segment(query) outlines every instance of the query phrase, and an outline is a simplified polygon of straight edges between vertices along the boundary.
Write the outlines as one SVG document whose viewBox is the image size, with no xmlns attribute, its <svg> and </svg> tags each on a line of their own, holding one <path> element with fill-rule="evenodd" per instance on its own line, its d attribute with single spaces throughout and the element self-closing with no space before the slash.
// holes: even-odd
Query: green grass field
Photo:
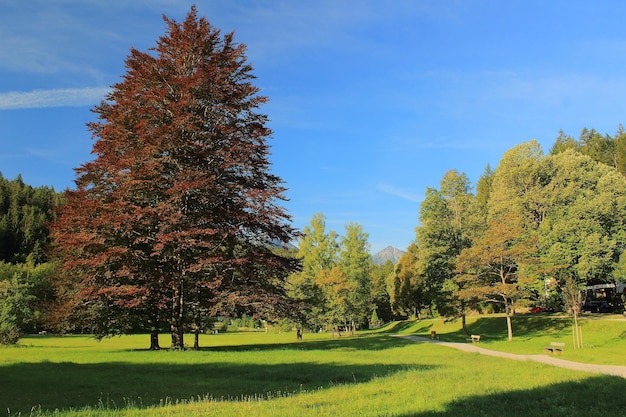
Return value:
<svg viewBox="0 0 626 417">
<path fill-rule="evenodd" d="M 235 333 L 202 336 L 202 351 L 147 351 L 148 335 L 136 335 L 106 339 L 100 342 L 86 336 L 35 336 L 22 339 L 17 347 L 0 347 L 0 415 L 107 416 L 385 416 L 451 417 L 456 416 L 551 416 L 585 417 L 626 415 L 626 379 L 572 371 L 531 362 L 521 362 L 467 353 L 435 345 L 415 343 L 389 336 L 393 332 L 428 335 L 435 329 L 442 340 L 464 340 L 459 323 L 444 323 L 440 320 L 395 323 L 376 332 L 368 332 L 352 338 L 332 338 L 326 334 L 305 334 L 304 342 L 295 342 L 295 334 Z M 502 341 L 501 317 L 482 316 L 470 319 L 470 331 L 483 335 L 483 347 L 522 353 L 541 353 L 545 342 L 562 339 L 571 346 L 568 331 L 569 321 L 552 316 L 516 316 L 514 322 L 515 341 Z M 587 319 L 581 324 L 589 347 L 580 350 L 566 349 L 563 359 L 581 360 L 588 356 L 596 363 L 626 364 L 626 321 Z M 162 346 L 168 346 L 167 337 L 163 337 Z"/>
<path fill-rule="evenodd" d="M 538 354 L 543 352 L 543 348 L 553 342 L 566 342 L 564 359 L 580 362 L 613 365 L 626 365 L 626 321 L 622 315 L 586 315 L 581 317 L 579 321 L 583 337 L 583 349 L 574 349 L 573 327 L 571 318 L 558 315 L 532 315 L 517 315 L 513 317 L 513 341 L 507 341 L 506 320 L 504 316 L 494 315 L 485 316 L 481 315 L 468 317 L 468 332 L 481 335 L 481 346 L 490 349 L 521 354 Z M 460 321 L 445 323 L 440 319 L 396 323 L 380 331 L 385 332 L 416 335 L 429 337 L 432 330 L 436 331 L 439 340 L 454 342 L 465 342 L 467 336 L 462 333 Z"/>
</svg>

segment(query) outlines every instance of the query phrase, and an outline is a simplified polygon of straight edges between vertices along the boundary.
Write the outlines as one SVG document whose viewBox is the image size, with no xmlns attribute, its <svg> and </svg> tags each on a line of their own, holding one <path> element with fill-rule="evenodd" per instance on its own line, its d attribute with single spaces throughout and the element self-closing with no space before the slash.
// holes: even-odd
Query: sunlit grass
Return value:
<svg viewBox="0 0 626 417">
<path fill-rule="evenodd" d="M 373 334 L 366 332 L 355 338 L 332 338 L 327 334 L 305 334 L 303 342 L 297 342 L 294 333 L 232 333 L 202 336 L 202 351 L 147 351 L 148 335 L 137 335 L 111 338 L 98 342 L 88 336 L 26 337 L 15 347 L 0 347 L 0 407 L 13 415 L 104 416 L 352 416 L 440 416 L 447 417 L 483 415 L 513 416 L 590 417 L 621 414 L 626 406 L 626 380 L 618 377 L 600 376 L 529 362 L 519 362 L 462 352 L 440 346 L 410 342 L 390 336 L 387 328 Z M 481 346 L 520 351 L 538 349 L 542 354 L 543 342 L 533 342 L 533 338 L 549 341 L 567 333 L 567 325 L 552 323 L 559 318 L 547 316 L 528 316 L 525 326 L 518 322 L 519 334 L 511 343 L 499 339 L 500 317 L 474 317 L 469 320 L 470 329 L 480 329 L 486 341 Z M 585 337 L 599 345 L 580 350 L 616 356 L 626 322 L 587 320 Z M 433 328 L 443 340 L 461 340 L 460 323 L 425 321 L 396 323 L 393 331 L 428 336 Z M 602 407 L 588 398 L 609 398 Z M 169 338 L 163 337 L 161 346 L 169 347 Z M 570 359 L 568 349 L 563 358 Z"/>
<path fill-rule="evenodd" d="M 520 354 L 544 354 L 543 348 L 554 341 L 566 343 L 563 359 L 581 362 L 599 364 L 626 365 L 626 321 L 621 315 L 586 315 L 579 319 L 583 337 L 583 349 L 574 349 L 573 322 L 571 318 L 560 315 L 520 315 L 513 316 L 513 341 L 507 341 L 506 318 L 500 315 L 472 316 L 467 318 L 468 331 L 472 334 L 481 334 L 481 346 L 485 348 Z M 466 342 L 466 335 L 461 331 L 461 320 L 446 322 L 439 318 L 425 320 L 394 323 L 382 331 L 412 334 L 429 337 L 432 330 L 436 331 L 439 341 Z"/>
</svg>

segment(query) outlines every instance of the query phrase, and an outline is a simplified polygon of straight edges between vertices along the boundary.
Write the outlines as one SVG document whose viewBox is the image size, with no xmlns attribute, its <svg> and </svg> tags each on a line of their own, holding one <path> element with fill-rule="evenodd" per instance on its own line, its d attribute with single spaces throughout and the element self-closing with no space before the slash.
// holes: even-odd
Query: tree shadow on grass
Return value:
<svg viewBox="0 0 626 417">
<path fill-rule="evenodd" d="M 429 331 L 433 326 L 432 322 L 422 322 L 410 320 L 408 321 L 401 321 L 393 323 L 385 328 L 385 329 L 378 332 L 380 334 L 390 334 L 399 333 L 409 329 L 413 330 L 415 332 L 422 332 Z"/>
<path fill-rule="evenodd" d="M 458 399 L 448 404 L 443 411 L 436 411 L 402 415 L 404 417 L 456 417 L 479 416 L 520 417 L 618 417 L 626 416 L 626 379 L 618 377 L 607 376 L 591 377 L 581 382 L 566 382 L 529 390 L 522 390 Z"/>
<path fill-rule="evenodd" d="M 561 317 L 548 318 L 544 316 L 524 315 L 516 315 L 512 317 L 512 325 L 514 337 L 533 337 L 539 334 L 553 334 L 558 333 L 571 326 L 571 320 Z M 469 334 L 480 334 L 482 340 L 504 341 L 508 339 L 506 317 L 502 316 L 491 316 L 487 317 L 482 317 L 467 326 Z M 458 331 L 445 334 L 445 341 L 454 342 L 465 342 L 467 337 L 460 329 Z"/>
<path fill-rule="evenodd" d="M 428 371 L 435 367 L 424 365 L 319 363 L 303 362 L 270 365 L 245 363 L 229 363 L 225 362 L 193 364 L 147 363 L 143 364 L 114 362 L 93 364 L 59 363 L 44 362 L 40 363 L 22 363 L 0 367 L 0 405 L 3 410 L 10 410 L 11 415 L 30 412 L 33 406 L 46 410 L 92 407 L 119 409 L 130 405 L 142 408 L 169 402 L 193 399 L 238 399 L 253 397 L 275 396 L 277 392 L 285 394 L 326 388 L 340 384 L 356 384 L 368 382 L 377 377 L 385 377 L 404 370 L 419 370 Z"/>
<path fill-rule="evenodd" d="M 376 334 L 374 335 L 363 335 L 348 337 L 337 337 L 324 340 L 306 340 L 306 334 L 304 340 L 299 342 L 239 345 L 213 346 L 200 347 L 200 351 L 238 352 L 251 351 L 284 350 L 282 349 L 309 351 L 316 350 L 354 350 L 377 351 L 394 348 L 401 346 L 410 345 L 414 344 L 414 342 L 382 335 Z"/>
</svg>

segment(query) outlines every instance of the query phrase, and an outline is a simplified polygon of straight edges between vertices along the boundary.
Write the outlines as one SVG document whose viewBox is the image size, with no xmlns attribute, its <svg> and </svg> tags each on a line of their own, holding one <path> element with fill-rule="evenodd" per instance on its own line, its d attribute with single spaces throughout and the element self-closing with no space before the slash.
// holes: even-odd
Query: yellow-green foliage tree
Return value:
<svg viewBox="0 0 626 417">
<path fill-rule="evenodd" d="M 539 245 L 546 276 L 555 279 L 564 290 L 563 295 L 569 294 L 566 304 L 572 315 L 576 316 L 580 310 L 579 292 L 585 285 L 611 281 L 615 270 L 626 245 L 626 179 L 614 169 L 572 149 L 547 157 L 545 162 L 550 172 L 550 181 L 543 190 L 546 202 L 549 207 L 539 229 Z M 568 287 L 579 290 L 565 291 Z"/>
<path fill-rule="evenodd" d="M 348 292 L 347 305 L 345 311 L 345 320 L 354 332 L 358 325 L 365 324 L 374 308 L 371 297 L 371 281 L 372 261 L 370 253 L 370 246 L 368 242 L 368 234 L 363 231 L 363 227 L 357 223 L 348 223 L 345 227 L 345 235 L 341 239 L 339 259 L 339 265 L 345 277 L 345 287 L 352 289 Z"/>
<path fill-rule="evenodd" d="M 507 319 L 507 330 L 509 341 L 513 336 L 511 316 L 518 301 L 528 296 L 528 290 L 537 277 L 531 273 L 532 267 L 536 262 L 536 230 L 545 213 L 545 206 L 541 197 L 544 184 L 546 180 L 542 166 L 543 152 L 536 140 L 516 146 L 505 153 L 493 176 L 490 193 L 486 204 L 487 216 L 487 227 L 485 231 L 474 235 L 474 243 L 472 247 L 464 249 L 457 260 L 457 271 L 455 296 L 460 299 L 482 301 L 496 304 L 505 312 Z"/>
<path fill-rule="evenodd" d="M 422 308 L 426 306 L 425 301 L 424 291 L 426 284 L 423 280 L 423 275 L 418 274 L 417 269 L 417 264 L 419 257 L 418 248 L 416 244 L 412 243 L 401 257 L 394 267 L 393 271 L 387 276 L 387 290 L 390 296 L 391 306 L 393 314 L 400 317 L 407 317 L 411 315 L 417 315 Z"/>
<path fill-rule="evenodd" d="M 505 153 L 494 175 L 491 191 L 487 201 L 488 217 L 487 230 L 471 247 L 464 250 L 457 260 L 459 274 L 455 279 L 464 285 L 457 292 L 458 297 L 471 296 L 484 301 L 498 302 L 507 314 L 509 340 L 512 336 L 510 316 L 518 299 L 536 297 L 546 278 L 557 282 L 570 312 L 576 317 L 580 308 L 580 291 L 586 284 L 610 282 L 626 245 L 626 180 L 616 169 L 597 161 L 573 148 L 560 151 L 545 157 L 536 140 L 517 146 Z M 568 138 L 562 138 L 559 147 L 568 145 Z"/>
<path fill-rule="evenodd" d="M 324 324 L 323 316 L 325 315 L 324 306 L 324 293 L 319 282 L 319 277 L 337 265 L 338 257 L 337 233 L 333 231 L 326 232 L 326 218 L 322 213 L 318 213 L 313 216 L 309 225 L 305 226 L 299 245 L 298 257 L 302 262 L 302 270 L 289 276 L 287 287 L 288 295 L 299 302 L 299 312 L 296 320 L 302 325 L 307 325 L 313 328 L 318 328 Z"/>
<path fill-rule="evenodd" d="M 511 318 L 514 312 L 515 303 L 526 295 L 525 290 L 534 278 L 523 266 L 533 261 L 535 254 L 535 244 L 525 233 L 523 220 L 519 213 L 510 212 L 490 221 L 485 235 L 471 247 L 463 250 L 457 259 L 457 269 L 461 272 L 457 278 L 462 284 L 457 291 L 458 299 L 476 299 L 501 304 L 506 315 L 508 339 L 512 341 L 513 333 Z"/>
<path fill-rule="evenodd" d="M 324 321 L 326 325 L 332 328 L 337 328 L 346 324 L 346 319 L 350 312 L 350 302 L 351 294 L 357 291 L 356 282 L 348 280 L 346 275 L 340 267 L 335 266 L 333 268 L 321 271 L 317 277 L 316 283 L 320 288 L 324 298 L 324 307 L 322 316 L 319 318 Z"/>
<path fill-rule="evenodd" d="M 346 235 L 341 237 L 333 231 L 326 232 L 325 216 L 319 213 L 314 215 L 309 225 L 304 228 L 303 237 L 300 242 L 298 256 L 302 262 L 302 270 L 291 275 L 288 287 L 290 296 L 300 301 L 301 311 L 299 322 L 312 328 L 344 326 L 349 327 L 354 331 L 357 325 L 365 323 L 374 309 L 371 294 L 371 278 L 372 262 L 369 250 L 368 236 L 359 224 L 353 223 L 346 224 Z"/>
<path fill-rule="evenodd" d="M 455 280 L 456 259 L 462 250 L 471 246 L 473 237 L 483 229 L 478 226 L 484 222 L 484 214 L 471 191 L 470 181 L 465 174 L 450 169 L 442 178 L 439 190 L 432 188 L 426 189 L 426 196 L 420 207 L 420 226 L 416 227 L 416 241 L 419 255 L 415 267 L 415 273 L 420 277 L 419 281 L 422 286 L 420 293 L 423 297 L 423 303 L 431 309 L 435 308 L 439 314 L 461 318 L 463 329 L 466 330 L 465 321 L 465 313 L 467 306 L 467 300 L 458 298 L 455 291 L 461 283 Z"/>
</svg>

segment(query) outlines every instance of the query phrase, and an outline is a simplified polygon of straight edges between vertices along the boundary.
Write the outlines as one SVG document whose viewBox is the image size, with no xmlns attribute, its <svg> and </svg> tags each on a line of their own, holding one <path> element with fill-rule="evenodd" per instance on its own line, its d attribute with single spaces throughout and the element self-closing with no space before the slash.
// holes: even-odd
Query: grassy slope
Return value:
<svg viewBox="0 0 626 417">
<path fill-rule="evenodd" d="M 202 344 L 211 347 L 198 352 L 146 352 L 147 336 L 129 336 L 98 341 L 82 336 L 25 338 L 18 347 L 0 347 L 0 409 L 28 413 L 33 405 L 41 405 L 41 411 L 72 408 L 81 410 L 57 415 L 141 415 L 185 416 L 192 415 L 264 416 L 349 415 L 441 416 L 446 417 L 473 415 L 523 416 L 586 416 L 620 415 L 626 407 L 626 382 L 623 378 L 598 376 L 527 362 L 519 362 L 465 353 L 426 344 L 413 343 L 387 336 L 385 328 L 381 333 L 354 338 L 331 339 L 326 335 L 305 335 L 304 343 L 294 343 L 294 334 L 239 333 L 203 337 Z M 567 335 L 566 325 L 544 324 L 557 318 L 525 317 L 527 330 L 523 337 L 521 320 L 514 320 L 520 334 L 513 343 L 500 341 L 486 330 L 499 329 L 501 318 L 473 318 L 469 330 L 479 330 L 485 339 L 484 347 L 506 347 L 510 350 L 542 350 L 543 342 L 539 344 L 535 339 L 556 340 Z M 603 344 L 582 351 L 601 353 L 616 348 L 621 340 L 623 357 L 626 322 L 595 321 L 582 323 L 587 338 Z M 454 326 L 437 321 L 395 324 L 395 331 L 428 335 L 435 328 L 443 339 L 459 339 L 463 337 Z M 194 402 L 185 405 L 158 406 L 162 404 L 184 402 L 192 398 Z M 573 351 L 567 350 L 564 358 L 569 359 Z"/>
<path fill-rule="evenodd" d="M 515 315 L 512 321 L 514 338 L 510 343 L 507 339 L 506 320 L 503 316 L 491 315 L 467 317 L 468 329 L 471 334 L 481 334 L 481 346 L 490 349 L 523 354 L 543 354 L 543 348 L 553 341 L 566 343 L 563 359 L 588 363 L 620 365 L 626 365 L 626 321 L 623 316 L 585 315 L 578 321 L 582 329 L 584 349 L 573 349 L 572 319 L 558 315 Z M 444 323 L 440 318 L 415 322 L 394 323 L 381 331 L 411 334 L 429 337 L 432 330 L 436 330 L 439 340 L 455 342 L 465 342 L 466 337 L 461 330 L 461 321 Z"/>
</svg>

